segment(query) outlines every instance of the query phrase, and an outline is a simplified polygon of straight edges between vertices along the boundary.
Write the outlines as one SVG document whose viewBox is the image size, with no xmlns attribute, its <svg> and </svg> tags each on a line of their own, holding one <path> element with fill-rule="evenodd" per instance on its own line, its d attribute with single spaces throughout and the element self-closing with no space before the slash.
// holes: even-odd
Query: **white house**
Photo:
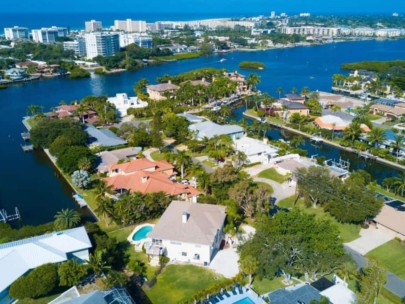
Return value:
<svg viewBox="0 0 405 304">
<path fill-rule="evenodd" d="M 226 213 L 225 214 L 226 206 L 193 203 L 189 203 L 181 201 L 173 201 L 166 210 L 149 235 L 151 241 L 145 243 L 147 254 L 157 257 L 161 255 L 166 255 L 172 261 L 176 261 L 203 265 L 208 266 L 219 249 L 223 236 L 223 230 Z"/>
<path fill-rule="evenodd" d="M 238 139 L 242 137 L 244 133 L 244 129 L 237 125 L 221 125 L 208 121 L 204 122 L 193 124 L 189 126 L 189 130 L 195 134 L 195 139 L 202 140 L 205 136 L 209 139 L 215 136 L 224 135 L 229 135 L 233 140 Z"/>
<path fill-rule="evenodd" d="M 267 144 L 267 140 L 262 141 L 245 136 L 241 138 L 234 140 L 234 147 L 237 151 L 242 152 L 247 156 L 246 162 L 247 164 L 261 162 L 259 163 L 265 164 L 269 163 L 270 159 L 278 156 L 278 148 L 274 146 Z"/>
<path fill-rule="evenodd" d="M 128 113 L 127 114 L 128 109 L 133 108 L 145 108 L 149 105 L 148 104 L 147 102 L 142 101 L 136 97 L 128 97 L 126 93 L 119 93 L 114 97 L 110 97 L 106 100 L 117 108 L 118 113 L 122 116 L 126 116 Z"/>
<path fill-rule="evenodd" d="M 79 227 L 73 229 L 56 232 L 7 243 L 0 245 L 0 267 L 1 271 L 0 280 L 0 304 L 8 304 L 13 302 L 8 295 L 8 289 L 10 285 L 20 277 L 37 267 L 49 263 L 60 263 L 71 259 L 75 259 L 83 262 L 89 260 L 89 250 L 92 246 L 91 242 L 84 227 Z"/>
</svg>

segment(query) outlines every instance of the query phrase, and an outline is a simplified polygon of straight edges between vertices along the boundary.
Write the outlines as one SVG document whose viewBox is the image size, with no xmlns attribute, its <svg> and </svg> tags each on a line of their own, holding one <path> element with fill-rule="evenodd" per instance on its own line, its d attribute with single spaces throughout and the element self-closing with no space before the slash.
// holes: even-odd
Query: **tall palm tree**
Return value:
<svg viewBox="0 0 405 304">
<path fill-rule="evenodd" d="M 344 137 L 349 139 L 352 142 L 350 143 L 354 143 L 354 141 L 358 139 L 361 133 L 361 131 L 360 124 L 356 122 L 352 122 L 348 128 L 343 131 Z"/>
<path fill-rule="evenodd" d="M 256 74 L 250 74 L 247 79 L 247 83 L 249 87 L 252 91 L 254 91 L 256 90 L 256 86 L 259 82 L 260 84 L 260 77 Z"/>
<path fill-rule="evenodd" d="M 394 150 L 395 150 L 396 154 L 397 161 L 398 161 L 399 153 L 402 148 L 403 148 L 405 136 L 401 135 L 397 135 L 395 138 L 395 140 L 391 145 Z"/>
<path fill-rule="evenodd" d="M 397 193 L 403 196 L 404 196 L 405 190 L 405 173 L 403 172 L 399 177 L 395 177 L 395 179 L 394 186 Z"/>
<path fill-rule="evenodd" d="M 80 214 L 76 211 L 72 209 L 62 209 L 62 210 L 58 212 L 55 216 L 55 218 L 54 225 L 57 230 L 63 230 L 73 228 L 77 226 L 80 222 L 81 221 Z"/>
<path fill-rule="evenodd" d="M 175 162 L 177 166 L 180 166 L 181 173 L 181 177 L 183 180 L 185 171 L 185 166 L 188 166 L 191 162 L 191 157 L 184 152 L 185 151 L 179 151 L 175 156 Z"/>
<path fill-rule="evenodd" d="M 108 227 L 109 223 L 107 221 L 107 217 L 112 217 L 114 212 L 114 209 L 113 204 L 110 198 L 105 197 L 103 198 L 98 200 L 97 208 L 95 210 L 98 214 L 102 216 Z"/>
<path fill-rule="evenodd" d="M 282 92 L 283 94 L 283 88 L 282 87 L 278 87 L 277 90 L 276 90 L 279 96 L 280 99 L 281 97 Z"/>
<path fill-rule="evenodd" d="M 385 134 L 385 130 L 381 128 L 375 127 L 371 130 L 371 131 L 368 136 L 368 140 L 371 145 L 374 146 L 378 146 L 385 141 L 386 137 Z"/>
<path fill-rule="evenodd" d="M 88 264 L 93 271 L 96 276 L 100 276 L 104 271 L 110 268 L 107 264 L 105 260 L 105 254 L 104 250 L 98 250 L 89 256 Z"/>
<path fill-rule="evenodd" d="M 302 95 L 307 96 L 308 96 L 308 95 L 310 92 L 309 88 L 305 86 L 305 87 L 302 88 L 301 93 Z"/>
</svg>

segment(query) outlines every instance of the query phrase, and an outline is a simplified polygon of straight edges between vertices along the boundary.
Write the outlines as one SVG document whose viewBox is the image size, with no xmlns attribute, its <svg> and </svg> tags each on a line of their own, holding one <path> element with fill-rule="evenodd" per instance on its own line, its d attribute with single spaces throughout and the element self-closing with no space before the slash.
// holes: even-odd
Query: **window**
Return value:
<svg viewBox="0 0 405 304">
<path fill-rule="evenodd" d="M 186 257 L 187 256 L 187 252 L 182 252 L 182 254 L 181 252 L 182 256 Z"/>
</svg>

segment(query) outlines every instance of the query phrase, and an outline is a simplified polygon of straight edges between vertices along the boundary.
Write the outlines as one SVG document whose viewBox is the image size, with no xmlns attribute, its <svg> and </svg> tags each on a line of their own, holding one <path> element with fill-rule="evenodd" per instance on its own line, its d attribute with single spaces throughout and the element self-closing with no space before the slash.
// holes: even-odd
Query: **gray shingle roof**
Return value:
<svg viewBox="0 0 405 304">
<path fill-rule="evenodd" d="M 154 239 L 175 241 L 195 244 L 212 245 L 218 230 L 222 228 L 226 215 L 225 211 L 227 207 L 223 206 L 194 203 L 189 203 L 181 201 L 173 201 L 164 213 L 148 237 Z M 186 223 L 183 223 L 182 216 L 185 211 L 188 215 L 188 219 Z"/>
<path fill-rule="evenodd" d="M 192 132 L 193 131 L 197 132 L 197 137 L 202 138 L 204 137 L 211 138 L 218 135 L 229 135 L 243 132 L 244 130 L 243 128 L 237 125 L 219 125 L 210 121 L 205 121 L 207 122 L 203 122 L 195 124 L 190 125 L 189 128 Z"/>
<path fill-rule="evenodd" d="M 95 145 L 97 145 L 107 147 L 122 145 L 126 144 L 127 142 L 113 133 L 112 131 L 105 129 L 98 129 L 93 126 L 90 125 L 85 128 L 85 130 L 88 134 L 90 138 L 90 144 Z"/>
<path fill-rule="evenodd" d="M 294 304 L 301 303 L 310 304 L 311 300 L 315 300 L 319 301 L 321 297 L 319 291 L 310 285 L 304 284 L 284 289 L 279 289 L 269 294 L 268 295 L 272 304 Z"/>
</svg>

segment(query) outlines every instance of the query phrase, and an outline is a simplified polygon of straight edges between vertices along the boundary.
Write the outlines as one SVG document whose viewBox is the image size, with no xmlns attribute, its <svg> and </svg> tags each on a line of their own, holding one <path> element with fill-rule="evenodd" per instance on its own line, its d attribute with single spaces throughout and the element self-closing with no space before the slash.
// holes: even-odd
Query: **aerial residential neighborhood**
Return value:
<svg viewBox="0 0 405 304">
<path fill-rule="evenodd" d="M 197 2 L 152 0 L 139 5 L 128 0 L 112 3 L 107 0 L 29 5 L 24 1 L 2 5 L 0 44 L 0 105 L 4 114 L 0 124 L 2 166 L 0 178 L 0 304 L 172 304 L 399 304 L 405 301 L 405 8 L 400 1 L 321 2 L 301 1 L 264 3 L 258 0 L 212 1 Z"/>
</svg>

